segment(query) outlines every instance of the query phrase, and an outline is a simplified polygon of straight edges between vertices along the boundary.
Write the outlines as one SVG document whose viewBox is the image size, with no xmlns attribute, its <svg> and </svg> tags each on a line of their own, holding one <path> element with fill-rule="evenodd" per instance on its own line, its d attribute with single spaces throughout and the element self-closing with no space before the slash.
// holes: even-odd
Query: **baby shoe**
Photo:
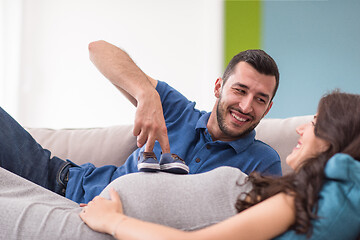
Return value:
<svg viewBox="0 0 360 240">
<path fill-rule="evenodd" d="M 184 160 L 180 158 L 177 154 L 165 153 L 161 155 L 160 163 L 160 167 L 161 171 L 178 174 L 188 174 L 189 172 L 189 168 L 186 164 Z"/>
<path fill-rule="evenodd" d="M 156 156 L 154 152 L 140 152 L 138 159 L 138 164 L 137 166 L 139 171 L 142 172 L 155 172 L 160 170 L 159 162 L 158 161 Z"/>
</svg>

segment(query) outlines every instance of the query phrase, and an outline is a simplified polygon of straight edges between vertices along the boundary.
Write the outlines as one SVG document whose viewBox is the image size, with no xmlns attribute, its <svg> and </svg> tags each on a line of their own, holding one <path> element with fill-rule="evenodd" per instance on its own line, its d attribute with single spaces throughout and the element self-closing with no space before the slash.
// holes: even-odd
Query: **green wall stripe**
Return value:
<svg viewBox="0 0 360 240">
<path fill-rule="evenodd" d="M 242 51 L 248 49 L 256 49 L 261 48 L 261 28 L 262 6 L 261 1 L 255 0 L 251 1 L 237 0 L 224 0 L 224 53 L 225 67 L 233 56 Z"/>
</svg>

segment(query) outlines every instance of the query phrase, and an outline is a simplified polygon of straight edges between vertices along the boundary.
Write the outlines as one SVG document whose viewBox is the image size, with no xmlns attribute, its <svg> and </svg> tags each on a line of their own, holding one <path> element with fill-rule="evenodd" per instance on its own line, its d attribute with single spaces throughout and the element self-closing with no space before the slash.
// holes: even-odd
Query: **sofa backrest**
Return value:
<svg viewBox="0 0 360 240">
<path fill-rule="evenodd" d="M 34 138 L 45 148 L 51 151 L 53 155 L 57 156 L 63 159 L 69 159 L 77 164 L 81 164 L 91 162 L 96 166 L 111 165 L 122 165 L 130 154 L 136 149 L 136 138 L 132 133 L 132 125 L 121 125 L 101 128 L 75 129 L 61 129 L 29 128 L 27 129 Z M 295 130 L 297 126 L 311 120 L 312 116 L 309 115 L 282 119 L 263 119 L 256 129 L 256 138 L 263 141 L 275 149 L 279 153 L 282 163 L 283 173 L 286 174 L 291 170 L 285 161 L 286 157 L 296 145 L 298 138 Z"/>
<path fill-rule="evenodd" d="M 50 150 L 53 156 L 57 156 L 63 159 L 68 159 L 80 165 L 89 162 L 93 163 L 97 167 L 105 165 L 115 165 L 120 166 L 125 162 L 127 158 L 136 148 L 136 137 L 133 136 L 132 131 L 133 125 L 120 125 L 118 126 L 114 126 L 99 128 L 92 128 L 60 129 L 36 128 L 28 128 L 29 133 L 33 136 L 42 147 Z"/>
<path fill-rule="evenodd" d="M 307 116 L 302 116 L 280 119 L 265 119 L 260 122 L 256 129 L 256 138 L 266 143 L 272 147 L 277 151 L 280 156 L 283 174 L 293 171 L 286 163 L 286 157 L 291 153 L 293 149 L 297 144 L 299 136 L 296 132 L 296 127 L 312 120 L 314 115 L 305 115 Z"/>
</svg>

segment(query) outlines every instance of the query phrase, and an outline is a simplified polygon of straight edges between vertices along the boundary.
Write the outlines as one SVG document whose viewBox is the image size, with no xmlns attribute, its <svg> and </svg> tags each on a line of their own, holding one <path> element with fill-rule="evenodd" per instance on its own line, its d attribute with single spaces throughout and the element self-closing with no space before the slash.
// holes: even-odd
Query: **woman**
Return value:
<svg viewBox="0 0 360 240">
<path fill-rule="evenodd" d="M 321 98 L 318 108 L 318 113 L 312 122 L 298 127 L 297 132 L 300 136 L 298 144 L 287 158 L 287 162 L 295 171 L 291 174 L 278 178 L 263 177 L 257 174 L 251 174 L 248 179 L 253 188 L 245 197 L 239 197 L 236 203 L 238 214 L 217 224 L 196 231 L 186 232 L 160 225 L 139 220 L 127 216 L 122 213 L 122 204 L 118 195 L 114 190 L 110 190 L 110 200 L 101 197 L 97 197 L 87 205 L 85 205 L 80 215 L 83 221 L 94 230 L 110 234 L 119 239 L 268 239 L 273 238 L 290 229 L 298 233 L 309 236 L 319 228 L 318 222 L 322 221 L 323 216 L 317 216 L 317 209 L 323 211 L 327 203 L 321 196 L 329 196 L 328 190 L 339 188 L 338 181 L 332 181 L 331 177 L 340 175 L 342 181 L 356 179 L 351 184 L 357 187 L 356 196 L 359 196 L 359 173 L 357 172 L 360 168 L 360 95 L 352 95 L 338 92 L 334 92 Z M 359 235 L 360 225 L 351 227 L 350 233 L 345 231 L 352 239 Z M 355 204 L 356 208 L 353 213 L 355 217 L 359 216 L 359 204 Z M 344 168 L 349 168 L 349 172 L 341 174 Z M 285 234 L 284 239 L 289 239 Z M 334 225 L 342 223 L 338 221 Z"/>
</svg>

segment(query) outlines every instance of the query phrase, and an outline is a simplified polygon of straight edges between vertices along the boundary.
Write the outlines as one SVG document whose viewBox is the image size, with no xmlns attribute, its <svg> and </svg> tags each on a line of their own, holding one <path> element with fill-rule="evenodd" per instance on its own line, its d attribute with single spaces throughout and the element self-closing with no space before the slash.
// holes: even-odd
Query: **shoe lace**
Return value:
<svg viewBox="0 0 360 240">
<path fill-rule="evenodd" d="M 180 160 L 181 161 L 185 164 L 185 161 L 176 154 L 171 154 L 172 158 L 176 160 Z"/>
<path fill-rule="evenodd" d="M 143 157 L 146 158 L 155 158 L 153 159 L 157 160 L 156 156 L 154 152 L 143 152 Z"/>
</svg>

